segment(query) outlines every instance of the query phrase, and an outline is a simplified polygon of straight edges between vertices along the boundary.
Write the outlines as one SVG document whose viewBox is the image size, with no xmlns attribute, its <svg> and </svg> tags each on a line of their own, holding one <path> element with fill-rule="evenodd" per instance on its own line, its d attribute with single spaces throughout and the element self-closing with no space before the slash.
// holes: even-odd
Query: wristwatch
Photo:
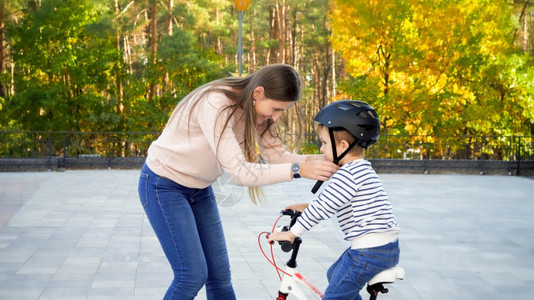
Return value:
<svg viewBox="0 0 534 300">
<path fill-rule="evenodd" d="M 291 170 L 293 174 L 293 178 L 301 178 L 300 172 L 301 168 L 300 164 L 297 162 L 296 162 L 291 165 Z"/>
</svg>

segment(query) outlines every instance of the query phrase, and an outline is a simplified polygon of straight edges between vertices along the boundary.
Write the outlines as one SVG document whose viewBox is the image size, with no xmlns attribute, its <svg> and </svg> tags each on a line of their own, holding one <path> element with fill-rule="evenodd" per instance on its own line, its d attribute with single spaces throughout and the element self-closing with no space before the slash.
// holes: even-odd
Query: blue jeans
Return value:
<svg viewBox="0 0 534 300">
<path fill-rule="evenodd" d="M 361 300 L 360 291 L 372 277 L 384 270 L 391 268 L 398 264 L 400 251 L 398 241 L 396 241 L 386 245 L 372 248 L 362 249 L 347 249 L 333 265 L 327 270 L 327 276 L 329 284 L 324 294 L 323 299 L 333 300 L 336 299 L 350 300 L 354 299 Z"/>
<path fill-rule="evenodd" d="M 141 202 L 148 218 L 174 273 L 174 278 L 163 299 L 194 299 L 200 289 L 206 284 L 207 299 L 236 299 L 232 285 L 228 254 L 220 216 L 214 194 L 211 186 L 203 189 L 188 188 L 152 172 L 145 164 L 142 169 L 140 176 L 138 189 Z"/>
</svg>

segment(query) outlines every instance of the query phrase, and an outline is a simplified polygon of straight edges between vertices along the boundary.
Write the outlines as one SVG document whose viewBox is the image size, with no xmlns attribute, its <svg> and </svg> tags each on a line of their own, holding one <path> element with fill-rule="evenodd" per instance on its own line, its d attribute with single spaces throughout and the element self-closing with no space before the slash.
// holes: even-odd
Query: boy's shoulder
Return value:
<svg viewBox="0 0 534 300">
<path fill-rule="evenodd" d="M 366 168 L 371 166 L 371 163 L 368 161 L 362 158 L 363 159 L 356 159 L 347 163 L 340 168 L 340 170 L 344 168 L 344 169 L 349 170 L 354 170 L 360 168 Z"/>
<path fill-rule="evenodd" d="M 334 189 L 341 184 L 347 187 L 351 187 L 351 190 L 359 190 L 360 186 L 367 184 L 371 182 L 375 183 L 380 181 L 375 171 L 372 167 L 370 162 L 364 159 L 357 159 L 345 164 L 333 175 L 331 179 L 331 183 L 336 183 L 332 186 Z"/>
<path fill-rule="evenodd" d="M 376 173 L 370 161 L 363 159 L 356 159 L 343 165 L 337 172 L 338 173 L 347 175 L 346 174 L 348 173 L 356 177 L 365 176 L 371 174 L 376 174 Z"/>
</svg>

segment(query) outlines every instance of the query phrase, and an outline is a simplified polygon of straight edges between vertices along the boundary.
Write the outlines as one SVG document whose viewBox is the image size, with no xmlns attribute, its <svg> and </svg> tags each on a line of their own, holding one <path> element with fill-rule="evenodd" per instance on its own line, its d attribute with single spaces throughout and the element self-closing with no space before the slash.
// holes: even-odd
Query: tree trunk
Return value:
<svg viewBox="0 0 534 300">
<path fill-rule="evenodd" d="M 530 0 L 526 0 L 522 8 L 521 12 L 519 16 L 519 23 L 522 24 L 523 28 L 523 35 L 522 42 L 521 42 L 524 52 L 528 51 L 528 31 L 527 16 L 526 12 L 528 7 L 530 3 Z M 514 40 L 517 36 L 517 27 L 514 32 Z"/>
<path fill-rule="evenodd" d="M 117 104 L 117 112 L 119 115 L 122 114 L 123 108 L 123 96 L 122 71 L 122 62 L 117 59 L 116 64 L 116 72 L 115 76 L 117 92 L 118 103 Z M 122 49 L 121 48 L 121 42 L 122 38 L 120 29 L 117 29 L 116 34 L 116 45 L 117 53 L 121 53 Z M 120 8 L 118 0 L 115 0 L 114 9 L 115 14 L 117 17 L 120 13 Z"/>
<path fill-rule="evenodd" d="M 174 0 L 168 0 L 167 7 L 166 29 L 166 32 L 168 36 L 172 36 L 173 34 L 172 21 L 173 19 L 172 12 L 174 4 Z M 166 70 L 163 79 L 162 88 L 162 92 L 164 93 L 170 89 L 172 89 L 172 86 L 169 86 L 169 74 Z"/>
<path fill-rule="evenodd" d="M 331 97 L 335 97 L 337 93 L 336 88 L 336 75 L 335 52 L 333 48 L 332 51 L 331 59 L 332 69 L 332 73 L 331 84 L 332 86 Z"/>
<path fill-rule="evenodd" d="M 1 75 L 4 71 L 4 63 L 5 59 L 4 50 L 4 29 L 5 7 L 5 2 L 2 0 L 0 3 L 0 73 Z M 0 97 L 5 97 L 5 85 L 4 83 L 0 81 Z"/>
<path fill-rule="evenodd" d="M 296 15 L 296 14 L 293 10 L 292 16 L 290 40 L 290 64 L 294 66 L 296 65 L 297 57 L 297 39 L 298 21 Z"/>
<path fill-rule="evenodd" d="M 149 39 L 150 47 L 150 54 L 151 60 L 150 64 L 154 67 L 157 61 L 157 27 L 156 29 L 157 23 L 157 2 L 154 0 L 149 0 L 150 8 L 150 35 Z M 156 90 L 156 86 L 154 82 L 154 78 L 149 78 L 149 90 L 148 101 L 152 101 L 154 98 Z"/>
<path fill-rule="evenodd" d="M 172 13 L 174 6 L 174 0 L 168 0 L 167 7 L 167 12 L 166 27 L 166 31 L 167 35 L 172 36 L 173 34 L 173 30 L 172 23 L 173 17 Z"/>
<path fill-rule="evenodd" d="M 132 73 L 133 75 L 133 68 L 131 56 L 131 50 L 130 41 L 128 35 L 124 35 L 124 59 L 126 63 L 127 67 L 127 73 L 131 75 Z"/>
<path fill-rule="evenodd" d="M 279 39 L 279 28 L 278 21 L 279 23 L 278 15 L 277 10 L 278 12 L 278 3 L 272 7 L 271 9 L 270 7 L 269 15 L 269 19 L 270 39 L 273 40 Z M 269 47 L 267 55 L 268 59 L 265 64 L 269 64 L 277 62 L 278 56 L 276 53 L 275 49 Z"/>
<path fill-rule="evenodd" d="M 529 38 L 529 32 L 528 19 L 528 15 L 525 15 L 523 18 L 523 48 L 525 52 L 528 52 L 529 42 L 528 44 Z"/>
<path fill-rule="evenodd" d="M 249 16 L 250 32 L 250 40 L 249 61 L 249 73 L 252 73 L 256 71 L 256 64 L 257 66 L 256 57 L 256 48 L 254 31 L 253 24 L 253 16 L 257 15 L 255 9 L 252 14 Z"/>
<path fill-rule="evenodd" d="M 279 46 L 278 53 L 279 57 L 278 62 L 283 63 L 287 62 L 286 61 L 286 48 L 285 50 L 286 44 L 286 16 L 285 18 L 286 13 L 286 9 L 285 0 L 282 0 L 282 2 L 278 7 L 278 26 L 279 26 L 278 30 Z"/>
</svg>

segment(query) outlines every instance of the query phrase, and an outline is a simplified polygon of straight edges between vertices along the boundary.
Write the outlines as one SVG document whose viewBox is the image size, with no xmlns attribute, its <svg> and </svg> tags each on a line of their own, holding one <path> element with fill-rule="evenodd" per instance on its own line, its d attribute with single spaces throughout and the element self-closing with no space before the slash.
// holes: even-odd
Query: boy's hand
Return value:
<svg viewBox="0 0 534 300">
<path fill-rule="evenodd" d="M 292 243 L 295 241 L 293 240 L 297 237 L 290 231 L 287 231 L 283 232 L 277 232 L 271 233 L 268 237 L 269 244 L 275 241 L 288 241 Z"/>
<path fill-rule="evenodd" d="M 308 203 L 297 203 L 299 204 L 294 204 L 290 205 L 285 208 L 287 210 L 293 210 L 302 212 L 308 207 Z"/>
</svg>

